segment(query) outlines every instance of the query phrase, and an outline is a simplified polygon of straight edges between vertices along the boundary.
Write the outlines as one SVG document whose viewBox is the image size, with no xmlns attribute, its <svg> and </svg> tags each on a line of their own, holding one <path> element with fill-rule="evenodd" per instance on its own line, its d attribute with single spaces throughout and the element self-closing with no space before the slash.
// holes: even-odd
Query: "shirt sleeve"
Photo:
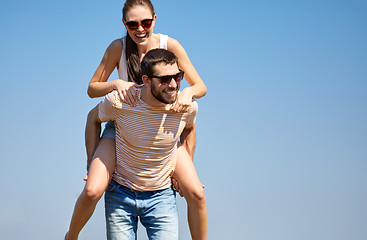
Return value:
<svg viewBox="0 0 367 240">
<path fill-rule="evenodd" d="M 191 105 L 191 110 L 190 110 L 186 119 L 186 125 L 190 126 L 194 124 L 196 120 L 196 118 L 198 111 L 198 103 L 195 101 L 193 101 Z"/>
<path fill-rule="evenodd" d="M 106 122 L 110 120 L 114 120 L 116 116 L 116 110 L 117 108 L 121 108 L 121 102 L 119 97 L 118 96 L 117 91 L 111 91 L 113 92 L 107 94 L 104 99 L 100 102 L 99 107 L 98 115 L 99 119 L 103 122 Z"/>
</svg>

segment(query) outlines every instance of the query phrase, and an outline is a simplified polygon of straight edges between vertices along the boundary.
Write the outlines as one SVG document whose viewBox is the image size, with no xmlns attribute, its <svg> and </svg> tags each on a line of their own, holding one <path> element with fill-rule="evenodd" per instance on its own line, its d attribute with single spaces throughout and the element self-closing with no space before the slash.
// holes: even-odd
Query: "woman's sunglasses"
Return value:
<svg viewBox="0 0 367 240">
<path fill-rule="evenodd" d="M 153 75 L 148 75 L 148 77 L 153 78 L 157 78 L 159 79 L 161 84 L 164 85 L 166 85 L 170 83 L 173 78 L 177 84 L 178 83 L 182 80 L 184 76 L 184 72 L 183 70 L 179 70 L 179 73 L 172 75 L 157 76 Z"/>
<path fill-rule="evenodd" d="M 152 24 L 153 19 L 145 19 L 141 21 L 130 21 L 125 23 L 127 27 L 131 30 L 136 30 L 141 26 L 146 30 L 150 28 Z"/>
</svg>

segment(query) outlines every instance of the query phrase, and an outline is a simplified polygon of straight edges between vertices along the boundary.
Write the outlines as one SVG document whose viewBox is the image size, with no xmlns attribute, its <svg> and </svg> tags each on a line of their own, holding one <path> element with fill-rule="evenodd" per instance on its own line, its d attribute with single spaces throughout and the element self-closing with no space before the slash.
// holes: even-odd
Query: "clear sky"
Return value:
<svg viewBox="0 0 367 240">
<path fill-rule="evenodd" d="M 197 149 L 194 161 L 201 180 L 205 184 L 208 209 L 208 239 L 285 240 L 363 240 L 367 238 L 367 2 L 354 0 L 256 1 L 183 1 L 153 1 L 158 17 L 154 32 L 168 34 L 183 45 L 208 88 L 207 96 L 199 100 L 199 113 L 197 121 Z M 0 209 L 0 231 L 2 239 L 35 239 L 39 240 L 62 239 L 69 223 L 75 201 L 83 186 L 82 178 L 85 173 L 84 129 L 87 112 L 102 99 L 90 99 L 86 93 L 87 86 L 109 43 L 125 34 L 121 19 L 122 1 L 74 1 L 17 0 L 2 2 L 0 12 L 0 59 L 2 103 L 0 107 L 1 112 Z M 80 235 L 80 239 L 105 239 L 103 200 L 101 201 L 94 216 Z M 185 201 L 179 198 L 181 228 L 180 239 L 189 239 L 185 213 Z M 118 78 L 115 72 L 111 79 Z"/>
</svg>

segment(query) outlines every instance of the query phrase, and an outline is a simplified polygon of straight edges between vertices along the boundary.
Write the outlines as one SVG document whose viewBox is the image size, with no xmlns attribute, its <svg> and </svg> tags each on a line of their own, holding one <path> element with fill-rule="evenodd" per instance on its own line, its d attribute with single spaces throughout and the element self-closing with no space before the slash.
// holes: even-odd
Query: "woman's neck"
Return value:
<svg viewBox="0 0 367 240">
<path fill-rule="evenodd" d="M 139 54 L 139 55 L 143 55 L 141 54 L 145 55 L 145 53 L 149 51 L 149 43 L 145 45 L 138 45 L 137 47 Z"/>
<path fill-rule="evenodd" d="M 139 53 L 140 58 L 142 58 L 139 60 L 143 60 L 142 59 L 147 52 L 152 49 L 159 48 L 160 44 L 160 38 L 159 34 L 153 34 L 147 43 L 148 44 L 142 45 L 137 45 L 137 49 Z"/>
</svg>

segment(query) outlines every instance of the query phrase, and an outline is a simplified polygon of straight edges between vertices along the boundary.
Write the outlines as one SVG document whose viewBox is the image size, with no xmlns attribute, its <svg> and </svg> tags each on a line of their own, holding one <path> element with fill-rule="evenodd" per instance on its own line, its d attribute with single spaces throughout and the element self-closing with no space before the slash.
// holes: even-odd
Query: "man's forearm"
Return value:
<svg viewBox="0 0 367 240">
<path fill-rule="evenodd" d="M 88 170 L 93 157 L 95 151 L 99 142 L 100 138 L 101 126 L 101 122 L 97 121 L 98 117 L 98 105 L 90 111 L 88 115 L 87 120 L 85 131 L 85 142 L 87 157 L 87 170 Z"/>
<path fill-rule="evenodd" d="M 196 145 L 196 131 L 195 124 L 191 127 L 185 128 L 182 133 L 180 137 L 180 141 L 183 146 L 185 147 L 191 158 L 192 160 L 193 158 Z"/>
</svg>

